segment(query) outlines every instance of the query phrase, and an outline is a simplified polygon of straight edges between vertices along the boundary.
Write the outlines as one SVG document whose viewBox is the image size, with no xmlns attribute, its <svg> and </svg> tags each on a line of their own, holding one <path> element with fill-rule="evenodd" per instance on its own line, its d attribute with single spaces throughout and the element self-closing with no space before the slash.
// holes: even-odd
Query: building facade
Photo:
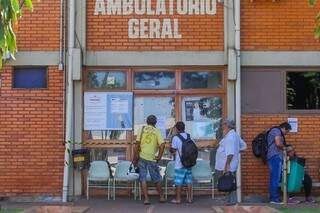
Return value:
<svg viewBox="0 0 320 213">
<path fill-rule="evenodd" d="M 289 118 L 298 124 L 297 132 L 289 134 L 287 141 L 295 146 L 298 153 L 307 159 L 307 170 L 315 181 L 319 183 L 320 152 L 319 123 L 320 93 L 318 84 L 320 72 L 320 42 L 313 37 L 314 18 L 319 8 L 310 8 L 306 1 L 272 0 L 245 0 L 241 1 L 191 0 L 136 0 L 89 0 L 53 1 L 35 2 L 33 13 L 26 12 L 19 23 L 17 36 L 19 52 L 16 60 L 6 65 L 1 74 L 0 119 L 0 165 L 1 171 L 0 196 L 22 196 L 39 195 L 62 196 L 63 189 L 78 195 L 83 193 L 84 184 L 78 172 L 66 171 L 65 160 L 65 141 L 72 140 L 73 144 L 67 143 L 73 148 L 85 147 L 91 150 L 91 160 L 118 160 L 131 159 L 136 132 L 144 125 L 146 116 L 150 114 L 157 114 L 159 127 L 168 144 L 172 127 L 176 121 L 182 120 L 200 148 L 200 158 L 208 160 L 214 165 L 214 156 L 221 119 L 228 117 L 236 119 L 240 131 L 248 145 L 248 150 L 242 155 L 241 170 L 241 187 L 243 195 L 266 195 L 268 182 L 267 166 L 253 156 L 250 143 L 256 134 Z M 170 155 L 167 151 L 163 158 L 170 159 Z"/>
</svg>

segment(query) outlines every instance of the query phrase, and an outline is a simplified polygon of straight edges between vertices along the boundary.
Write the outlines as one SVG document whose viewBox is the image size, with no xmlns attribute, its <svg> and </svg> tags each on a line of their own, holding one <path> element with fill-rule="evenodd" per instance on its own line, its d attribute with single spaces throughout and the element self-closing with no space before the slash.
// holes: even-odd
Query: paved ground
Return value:
<svg viewBox="0 0 320 213">
<path fill-rule="evenodd" d="M 180 205 L 172 204 L 170 203 L 160 204 L 156 198 L 157 197 L 153 197 L 152 202 L 150 206 L 144 206 L 141 201 L 136 201 L 131 199 L 125 198 L 117 198 L 115 201 L 111 200 L 109 201 L 105 198 L 95 198 L 88 201 L 84 199 L 77 200 L 77 201 L 68 203 L 67 205 L 76 206 L 88 206 L 91 208 L 86 212 L 93 213 L 155 213 L 171 213 L 169 212 L 178 213 L 210 213 L 214 212 L 213 207 L 221 204 L 221 199 L 215 200 L 214 201 L 207 196 L 199 197 L 195 199 L 193 204 L 184 203 Z M 2 207 L 2 209 L 6 209 L 19 208 L 26 209 L 34 206 L 55 205 L 66 205 L 61 203 L 29 203 L 2 201 L 0 204 Z M 318 204 L 307 205 L 307 206 L 315 209 L 319 209 L 320 213 L 320 205 Z M 291 208 L 295 208 L 306 207 L 306 204 L 300 204 L 293 206 L 288 206 Z M 266 203 L 254 204 L 241 204 L 244 205 L 265 206 L 269 205 Z"/>
</svg>

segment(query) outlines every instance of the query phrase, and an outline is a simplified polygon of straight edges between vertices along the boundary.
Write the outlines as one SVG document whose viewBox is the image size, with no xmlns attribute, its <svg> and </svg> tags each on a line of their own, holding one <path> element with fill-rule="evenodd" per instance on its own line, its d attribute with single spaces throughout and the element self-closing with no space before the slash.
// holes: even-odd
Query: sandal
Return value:
<svg viewBox="0 0 320 213">
<path fill-rule="evenodd" d="M 144 203 L 144 205 L 150 205 L 151 204 L 149 200 L 145 200 Z"/>
<path fill-rule="evenodd" d="M 187 200 L 188 205 L 189 204 L 192 204 L 193 202 L 193 200 Z"/>
<path fill-rule="evenodd" d="M 161 203 L 165 203 L 166 201 L 167 200 L 163 197 L 161 197 L 159 201 Z"/>
<path fill-rule="evenodd" d="M 170 201 L 172 204 L 181 204 L 181 200 L 179 203 L 176 199 L 174 199 Z"/>
</svg>

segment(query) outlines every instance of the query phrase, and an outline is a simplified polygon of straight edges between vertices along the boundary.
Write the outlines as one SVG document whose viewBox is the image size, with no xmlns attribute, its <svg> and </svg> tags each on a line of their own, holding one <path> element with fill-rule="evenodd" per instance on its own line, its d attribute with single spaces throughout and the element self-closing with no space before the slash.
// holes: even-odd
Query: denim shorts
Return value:
<svg viewBox="0 0 320 213">
<path fill-rule="evenodd" d="M 151 181 L 155 183 L 159 183 L 161 181 L 161 177 L 158 164 L 156 162 L 152 161 L 145 160 L 140 158 L 138 163 L 139 171 L 139 179 L 142 183 L 143 182 L 149 181 L 149 177 L 148 179 L 147 176 L 150 175 L 151 179 Z"/>
<path fill-rule="evenodd" d="M 179 186 L 186 185 L 191 185 L 192 183 L 192 173 L 191 169 L 183 168 L 179 168 L 181 169 L 175 169 L 175 181 L 174 179 L 175 185 Z"/>
</svg>

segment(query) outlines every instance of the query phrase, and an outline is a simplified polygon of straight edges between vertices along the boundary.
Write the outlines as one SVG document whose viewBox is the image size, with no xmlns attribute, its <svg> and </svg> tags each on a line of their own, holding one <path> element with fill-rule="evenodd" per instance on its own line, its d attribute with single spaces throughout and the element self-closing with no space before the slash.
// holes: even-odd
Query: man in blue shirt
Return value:
<svg viewBox="0 0 320 213">
<path fill-rule="evenodd" d="M 275 127 L 270 130 L 267 137 L 268 144 L 268 148 L 267 159 L 269 170 L 270 176 L 269 183 L 270 203 L 277 204 L 282 204 L 280 200 L 280 195 L 278 190 L 279 188 L 279 183 L 281 179 L 282 168 L 283 158 L 283 152 L 285 149 L 285 138 L 284 136 L 291 130 L 291 126 L 289 123 L 285 122 L 281 124 L 280 123 L 279 127 Z"/>
</svg>

